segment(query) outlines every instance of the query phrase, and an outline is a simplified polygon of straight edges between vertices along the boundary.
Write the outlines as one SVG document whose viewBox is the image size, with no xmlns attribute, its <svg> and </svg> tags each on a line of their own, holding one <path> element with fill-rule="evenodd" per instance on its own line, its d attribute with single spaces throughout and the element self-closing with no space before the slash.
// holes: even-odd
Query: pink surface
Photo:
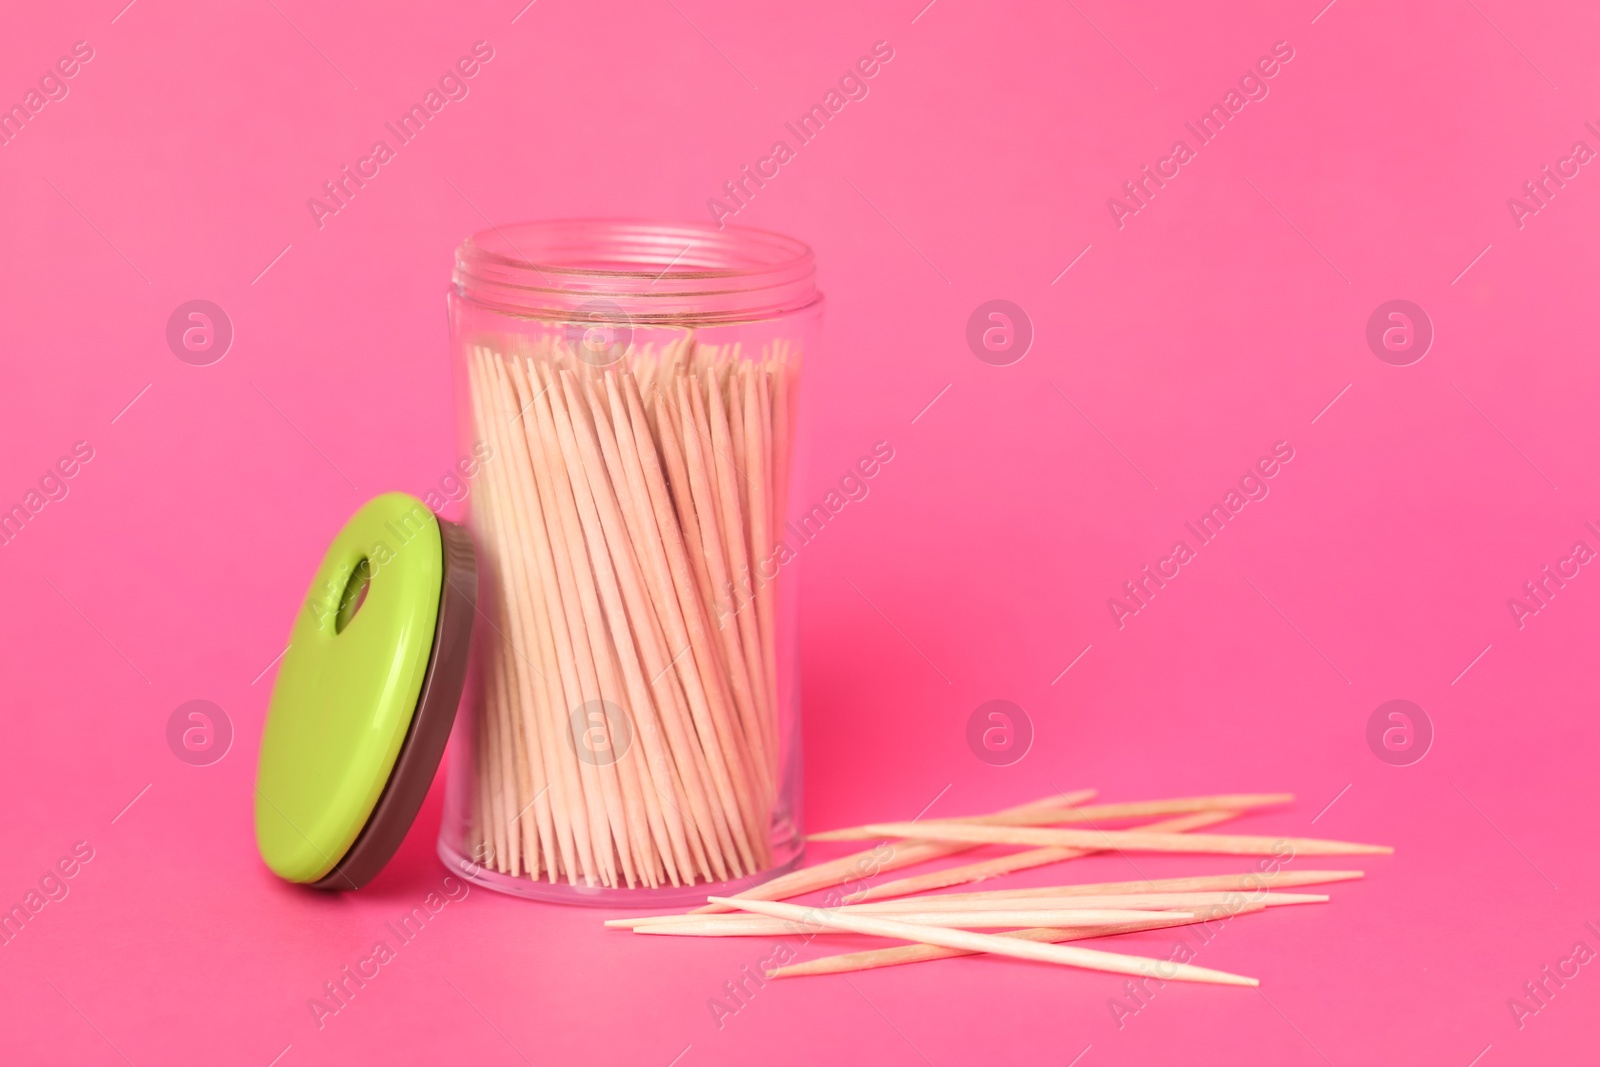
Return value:
<svg viewBox="0 0 1600 1067">
<path fill-rule="evenodd" d="M 79 841 L 93 856 L 0 952 L 0 1059 L 32 1063 L 742 1063 L 1551 1064 L 1593 1049 L 1600 975 L 1584 964 L 1540 1006 L 1522 987 L 1600 939 L 1594 648 L 1600 581 L 1572 548 L 1600 549 L 1592 315 L 1600 178 L 1572 147 L 1600 148 L 1599 18 L 1581 3 L 1164 5 L 800 4 L 776 10 L 736 3 L 337 5 L 15 4 L 0 42 L 0 102 L 18 101 L 80 40 L 94 53 L 0 152 L 5 388 L 0 394 L 0 505 L 19 503 L 78 441 L 93 454 L 0 552 L 6 744 L 0 750 L 0 905 L 20 903 Z M 326 897 L 276 883 L 254 854 L 250 784 L 273 663 L 322 547 L 363 498 L 390 488 L 425 494 L 454 464 L 442 296 L 455 244 L 488 220 L 615 214 L 693 219 L 733 179 L 881 40 L 894 57 L 735 217 L 812 242 L 828 297 L 829 350 L 808 365 L 810 463 L 798 490 L 815 499 L 878 440 L 896 457 L 803 554 L 805 786 L 810 827 L 984 809 L 1091 784 L 1108 800 L 1229 790 L 1294 790 L 1295 806 L 1235 823 L 1239 830 L 1393 842 L 1331 905 L 1237 919 L 1198 955 L 1199 964 L 1260 976 L 1261 990 L 1167 985 L 1134 1016 L 1112 1010 L 1121 979 L 1012 961 L 969 960 L 764 986 L 720 1026 L 710 1004 L 770 943 L 631 938 L 599 929 L 600 914 L 472 893 L 451 904 L 321 1028 L 307 1003 L 438 887 L 438 788 L 397 861 L 364 893 Z M 480 40 L 494 58 L 336 214 L 317 220 L 306 204 Z M 1294 456 L 1190 562 L 1162 564 L 1187 528 L 1280 441 Z M 971 311 L 997 297 L 1025 308 L 1036 337 L 1020 363 L 981 363 L 963 339 Z M 1023 707 L 1036 737 L 1019 763 L 990 767 L 967 748 L 967 716 L 996 697 Z M 192 367 L 167 348 L 167 318 L 192 298 L 220 304 L 236 334 L 221 362 Z M 1367 347 L 1367 317 L 1393 298 L 1421 305 L 1437 335 L 1423 360 L 1395 367 Z M 191 767 L 168 750 L 168 717 L 194 698 L 222 706 L 236 734 L 223 760 Z M 1393 767 L 1368 748 L 1368 717 L 1392 698 L 1420 704 L 1435 734 L 1425 759 Z M 1248 869 L 1251 861 L 1142 857 L 1085 860 L 1037 880 L 1096 880 Z M 1210 144 L 1186 129 L 1278 43 L 1293 52 Z M 1146 564 L 1179 571 L 1122 627 L 1108 604 Z M 1507 606 L 1547 564 L 1570 575 L 1536 615 Z M 1170 177 L 1136 213 L 1107 206 L 1147 163 Z M 1569 176 L 1543 204 L 1522 191 L 1547 165 Z M 1141 950 L 1165 955 L 1175 937 L 1146 933 Z"/>
</svg>

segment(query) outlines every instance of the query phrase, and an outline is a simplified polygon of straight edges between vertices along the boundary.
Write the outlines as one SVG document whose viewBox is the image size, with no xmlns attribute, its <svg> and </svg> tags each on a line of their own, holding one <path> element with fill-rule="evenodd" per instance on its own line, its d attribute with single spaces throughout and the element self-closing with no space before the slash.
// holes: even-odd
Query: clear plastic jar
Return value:
<svg viewBox="0 0 1600 1067">
<path fill-rule="evenodd" d="M 516 895 L 575 903 L 677 903 L 747 886 L 796 866 L 801 856 L 796 562 L 788 537 L 801 366 L 817 345 L 821 306 L 810 249 L 796 240 L 749 228 L 588 220 L 495 226 L 460 246 L 449 300 L 460 444 L 471 471 L 466 517 L 479 553 L 479 605 L 473 667 L 454 734 L 439 855 L 474 882 Z"/>
</svg>

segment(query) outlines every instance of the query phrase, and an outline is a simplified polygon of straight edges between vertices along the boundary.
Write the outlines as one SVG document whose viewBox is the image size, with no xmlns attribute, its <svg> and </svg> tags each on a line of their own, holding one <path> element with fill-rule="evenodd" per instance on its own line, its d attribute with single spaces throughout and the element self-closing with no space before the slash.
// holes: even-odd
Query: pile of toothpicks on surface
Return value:
<svg viewBox="0 0 1600 1067">
<path fill-rule="evenodd" d="M 812 841 L 877 841 L 876 847 L 796 870 L 733 896 L 710 896 L 706 905 L 686 914 L 613 919 L 605 925 L 644 934 L 688 936 L 786 936 L 846 932 L 909 943 L 782 965 L 767 977 L 833 974 L 953 957 L 988 953 L 1101 971 L 1171 980 L 1255 986 L 1257 979 L 1178 962 L 1070 945 L 1066 942 L 1193 924 L 1284 905 L 1326 903 L 1329 896 L 1277 890 L 1361 878 L 1362 870 L 1284 870 L 1283 863 L 1298 856 L 1392 854 L 1389 846 L 1303 838 L 1194 833 L 1253 810 L 1292 802 L 1292 794 L 1236 794 L 1088 805 L 1096 790 L 1081 790 L 980 816 L 869 825 L 811 835 Z M 1097 853 L 1134 851 L 1276 857 L 1247 873 L 950 893 L 934 892 Z M 1025 850 L 853 890 L 836 906 L 803 906 L 784 901 L 804 894 L 860 882 L 868 871 L 875 875 L 973 850 L 985 845 L 1023 846 Z M 1106 829 L 1105 823 L 1162 817 L 1127 829 Z"/>
</svg>

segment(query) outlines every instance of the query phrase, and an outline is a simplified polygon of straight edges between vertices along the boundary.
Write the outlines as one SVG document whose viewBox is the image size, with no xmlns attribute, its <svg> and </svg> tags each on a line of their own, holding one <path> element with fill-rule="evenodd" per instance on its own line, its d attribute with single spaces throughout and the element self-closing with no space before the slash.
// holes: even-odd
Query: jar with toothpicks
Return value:
<svg viewBox="0 0 1600 1067">
<path fill-rule="evenodd" d="M 484 886 L 522 896 L 576 903 L 704 901 L 707 894 L 751 885 L 795 867 L 800 857 L 796 538 L 790 531 L 802 365 L 816 346 L 821 306 L 810 249 L 782 235 L 741 227 L 581 220 L 493 227 L 460 246 L 449 300 L 460 446 L 472 461 L 465 515 L 479 558 L 479 611 L 466 695 L 456 722 L 439 852 L 446 863 Z"/>
</svg>

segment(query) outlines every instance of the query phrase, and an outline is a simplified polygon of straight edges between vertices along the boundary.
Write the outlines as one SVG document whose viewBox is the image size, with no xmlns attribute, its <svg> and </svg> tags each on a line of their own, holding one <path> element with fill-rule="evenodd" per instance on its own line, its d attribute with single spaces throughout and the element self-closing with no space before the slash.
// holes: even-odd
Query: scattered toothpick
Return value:
<svg viewBox="0 0 1600 1067">
<path fill-rule="evenodd" d="M 1302 838 L 1262 836 L 1164 833 L 1145 831 L 1050 829 L 946 823 L 883 823 L 870 826 L 880 836 L 902 838 L 917 837 L 935 841 L 971 844 L 1000 844 L 1114 849 L 1118 850 L 1249 855 L 1298 854 L 1318 855 L 1387 854 L 1394 852 L 1391 846 Z"/>
<path fill-rule="evenodd" d="M 1005 937 L 966 930 L 926 926 L 873 916 L 840 914 L 837 910 L 810 908 L 780 902 L 716 897 L 711 901 L 754 913 L 854 933 L 860 933 L 957 949 L 964 949 L 1094 970 L 1180 981 L 1251 986 L 1259 985 L 1259 980 L 1184 963 Z"/>
<path fill-rule="evenodd" d="M 1224 810 L 1244 810 L 1263 806 L 1287 804 L 1293 801 L 1293 793 L 1273 794 L 1237 794 L 1179 798 L 1128 803 L 1087 805 L 1063 804 L 1052 809 L 1003 812 L 983 816 L 928 820 L 926 825 L 958 823 L 1011 826 L 1040 826 L 1070 823 L 1096 823 L 1120 819 Z M 815 841 L 868 840 L 878 837 L 869 825 L 809 835 L 808 839 Z"/>
</svg>

